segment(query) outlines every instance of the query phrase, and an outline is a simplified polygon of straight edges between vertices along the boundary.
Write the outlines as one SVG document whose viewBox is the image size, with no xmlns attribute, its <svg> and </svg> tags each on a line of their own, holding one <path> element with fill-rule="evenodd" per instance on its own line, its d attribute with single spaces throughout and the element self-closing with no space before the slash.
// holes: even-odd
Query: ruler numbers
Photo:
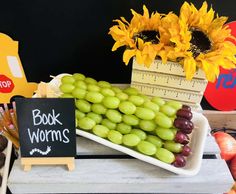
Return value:
<svg viewBox="0 0 236 194">
<path fill-rule="evenodd" d="M 177 100 L 183 102 L 196 103 L 200 103 L 202 96 L 202 94 L 200 93 L 191 93 L 184 91 L 168 88 L 159 86 L 159 87 L 154 86 L 150 85 L 143 84 L 137 83 L 133 82 L 135 83 L 132 83 L 132 87 L 134 87 L 141 91 L 141 92 L 146 94 L 150 96 L 157 96 L 168 99 Z"/>
<path fill-rule="evenodd" d="M 156 71 L 163 73 L 169 74 L 173 74 L 173 75 L 177 74 L 181 76 L 185 77 L 185 73 L 184 72 L 183 67 L 181 64 L 174 62 L 169 61 L 165 64 L 163 64 L 161 60 L 156 60 L 152 63 L 150 67 L 148 68 L 143 65 L 141 65 L 137 64 L 136 60 L 134 58 L 133 63 L 133 69 L 147 71 L 158 72 Z M 205 79 L 205 76 L 204 72 L 200 69 L 198 70 L 197 70 L 194 76 L 194 78 L 203 79 Z"/>
<path fill-rule="evenodd" d="M 150 72 L 146 71 L 136 70 L 134 69 L 132 72 L 132 81 L 137 82 L 151 84 L 160 86 L 168 86 L 166 85 L 167 83 L 169 88 L 175 88 L 180 89 L 185 88 L 186 90 L 195 91 L 197 92 L 204 91 L 207 83 L 205 80 L 197 79 L 192 79 L 192 81 L 191 82 L 185 79 L 185 77 L 178 76 L 176 75 L 172 75 L 160 73 Z"/>
</svg>

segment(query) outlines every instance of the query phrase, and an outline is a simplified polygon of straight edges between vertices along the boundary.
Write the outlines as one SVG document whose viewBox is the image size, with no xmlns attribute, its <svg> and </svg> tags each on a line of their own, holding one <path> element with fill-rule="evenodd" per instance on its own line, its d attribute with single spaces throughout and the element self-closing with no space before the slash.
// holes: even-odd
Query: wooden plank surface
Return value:
<svg viewBox="0 0 236 194">
<path fill-rule="evenodd" d="M 229 173 L 228 167 L 224 161 L 220 159 L 203 159 L 202 166 L 200 172 L 196 175 L 192 177 L 188 177 L 177 175 L 153 165 L 148 164 L 136 159 L 76 159 L 76 171 L 68 172 L 64 166 L 34 166 L 30 172 L 23 171 L 19 160 L 16 160 L 14 164 L 9 178 L 8 185 L 12 193 L 94 193 L 222 193 L 227 192 L 233 183 L 233 180 Z"/>
<path fill-rule="evenodd" d="M 19 160 L 15 161 L 14 165 L 9 177 L 8 185 L 12 193 L 98 193 L 220 193 L 227 192 L 234 182 L 225 161 L 220 159 L 203 159 L 200 172 L 195 176 L 191 177 L 187 177 L 175 174 L 160 168 L 132 158 L 124 159 L 115 158 L 107 159 L 97 159 L 93 157 L 92 159 L 76 159 L 76 171 L 68 172 L 65 166 L 33 166 L 31 172 L 24 172 Z M 119 157 L 124 154 L 87 139 L 83 137 L 77 136 L 77 153 L 79 158 L 85 156 L 110 155 Z M 212 136 L 208 136 L 206 142 L 204 154 L 206 155 L 219 153 L 219 149 L 216 149 L 216 144 Z"/>
<path fill-rule="evenodd" d="M 235 129 L 236 131 L 236 111 L 217 111 L 205 110 L 201 113 L 207 118 L 211 128 L 213 128 L 211 129 L 217 128 L 219 129 L 224 127 L 226 128 Z"/>
</svg>

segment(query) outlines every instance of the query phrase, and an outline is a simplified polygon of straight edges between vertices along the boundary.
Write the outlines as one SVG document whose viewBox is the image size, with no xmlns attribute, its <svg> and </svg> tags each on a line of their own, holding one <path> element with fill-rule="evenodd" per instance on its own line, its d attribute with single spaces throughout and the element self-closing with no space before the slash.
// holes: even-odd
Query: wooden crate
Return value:
<svg viewBox="0 0 236 194">
<path fill-rule="evenodd" d="M 236 131 L 236 111 L 218 111 L 204 110 L 203 112 L 204 116 L 206 116 L 210 125 L 212 129 L 217 129 L 224 128 L 235 129 Z"/>
<path fill-rule="evenodd" d="M 77 136 L 77 152 L 78 156 L 76 160 L 76 171 L 68 172 L 64 166 L 34 166 L 30 172 L 25 172 L 20 164 L 20 160 L 16 160 L 14 164 L 8 180 L 8 186 L 12 193 L 95 193 L 225 193 L 230 189 L 234 182 L 226 163 L 223 159 L 218 158 L 219 153 L 219 149 L 211 135 L 208 135 L 206 142 L 202 164 L 199 174 L 192 177 L 177 175 L 158 167 L 127 156 L 122 153 L 82 137 Z"/>
</svg>

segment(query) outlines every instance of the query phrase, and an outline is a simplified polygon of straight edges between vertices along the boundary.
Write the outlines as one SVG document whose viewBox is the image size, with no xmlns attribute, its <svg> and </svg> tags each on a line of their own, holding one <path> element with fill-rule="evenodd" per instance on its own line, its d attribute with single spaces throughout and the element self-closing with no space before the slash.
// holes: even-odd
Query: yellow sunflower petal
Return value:
<svg viewBox="0 0 236 194">
<path fill-rule="evenodd" d="M 140 50 L 137 50 L 136 53 L 136 60 L 138 64 L 143 65 L 144 63 L 144 59 Z"/>
<path fill-rule="evenodd" d="M 145 5 L 143 5 L 143 15 L 145 18 L 149 18 L 149 12 Z"/>
<path fill-rule="evenodd" d="M 217 71 L 218 66 L 214 65 L 216 66 L 212 66 L 212 64 L 205 60 L 203 60 L 201 61 L 202 65 L 202 68 L 205 73 L 206 77 L 209 82 L 214 82 L 215 80 L 218 75 L 215 73 L 219 72 L 219 68 Z"/>
<path fill-rule="evenodd" d="M 195 62 L 194 58 L 190 57 L 185 59 L 184 60 L 183 67 L 186 75 L 186 79 L 189 80 L 191 80 L 193 77 L 196 71 L 196 60 Z"/>
<path fill-rule="evenodd" d="M 135 55 L 136 51 L 133 49 L 134 50 L 126 49 L 123 54 L 123 60 L 126 65 L 128 65 L 129 62 L 131 58 Z"/>
<path fill-rule="evenodd" d="M 112 48 L 112 51 L 116 51 L 117 49 L 118 48 L 125 45 L 125 43 L 119 42 L 118 41 L 116 42 L 115 43 Z"/>
</svg>

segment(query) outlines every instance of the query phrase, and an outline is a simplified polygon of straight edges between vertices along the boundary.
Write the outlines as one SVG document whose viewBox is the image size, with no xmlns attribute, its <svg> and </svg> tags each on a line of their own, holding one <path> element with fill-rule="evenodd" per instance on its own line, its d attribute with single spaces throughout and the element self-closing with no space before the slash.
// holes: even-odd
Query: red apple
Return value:
<svg viewBox="0 0 236 194">
<path fill-rule="evenodd" d="M 219 131 L 213 134 L 217 143 L 218 144 L 221 151 L 221 158 L 227 161 L 231 160 L 236 154 L 236 141 L 232 136 L 227 133 Z"/>
</svg>

